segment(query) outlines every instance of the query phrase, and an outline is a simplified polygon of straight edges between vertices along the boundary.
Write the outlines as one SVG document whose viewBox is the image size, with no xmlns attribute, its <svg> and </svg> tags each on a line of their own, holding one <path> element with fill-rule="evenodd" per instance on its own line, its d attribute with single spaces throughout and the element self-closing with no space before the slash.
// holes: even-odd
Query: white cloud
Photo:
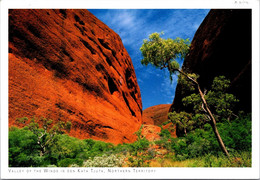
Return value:
<svg viewBox="0 0 260 180">
<path fill-rule="evenodd" d="M 177 79 L 179 78 L 175 75 L 171 76 L 173 77 L 172 83 L 169 77 L 164 77 L 164 78 L 160 86 L 161 86 L 161 91 L 162 95 L 171 99 L 173 99 L 175 95 L 175 90 L 177 83 Z"/>
<path fill-rule="evenodd" d="M 177 76 L 173 74 L 173 80 L 171 84 L 167 70 L 162 71 L 151 66 L 144 67 L 140 62 L 142 58 L 141 55 L 140 48 L 143 42 L 143 39 L 147 39 L 150 34 L 154 32 L 160 32 L 164 31 L 164 35 L 163 38 L 171 38 L 175 39 L 176 37 L 189 38 L 191 41 L 196 30 L 209 10 L 194 10 L 190 9 L 184 10 L 179 9 L 175 10 L 168 10 L 162 11 L 158 9 L 153 10 L 127 9 L 111 9 L 109 10 L 93 10 L 95 15 L 118 34 L 121 38 L 132 60 L 140 87 L 143 94 L 147 94 L 146 102 L 144 102 L 144 106 L 148 104 L 153 104 L 149 99 L 161 99 L 160 103 L 172 103 L 175 94 L 175 90 L 177 82 Z M 152 91 L 159 92 L 152 95 Z M 157 98 L 147 98 L 153 96 Z"/>
<path fill-rule="evenodd" d="M 145 82 L 140 78 L 137 79 L 137 80 L 139 84 Z"/>
<path fill-rule="evenodd" d="M 135 19 L 136 19 L 133 13 L 131 12 L 133 11 L 126 10 L 122 10 L 122 11 L 116 14 L 116 16 L 114 16 L 114 20 L 113 18 L 114 23 L 119 23 L 117 24 L 125 28 L 133 28 L 131 27 L 135 26 Z"/>
</svg>

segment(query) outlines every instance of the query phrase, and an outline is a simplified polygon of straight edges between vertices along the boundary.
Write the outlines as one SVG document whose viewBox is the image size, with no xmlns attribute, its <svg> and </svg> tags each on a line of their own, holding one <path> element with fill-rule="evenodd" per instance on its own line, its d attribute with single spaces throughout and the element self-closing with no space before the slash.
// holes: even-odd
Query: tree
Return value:
<svg viewBox="0 0 260 180">
<path fill-rule="evenodd" d="M 144 65 L 150 64 L 158 68 L 163 69 L 167 68 L 170 74 L 170 79 L 172 80 L 172 73 L 178 73 L 190 81 L 196 89 L 199 95 L 202 102 L 203 107 L 208 116 L 210 120 L 210 123 L 219 144 L 222 150 L 226 156 L 230 157 L 228 152 L 225 146 L 219 133 L 216 125 L 216 121 L 208 105 L 204 95 L 196 78 L 198 76 L 193 76 L 181 70 L 177 59 L 184 59 L 189 50 L 190 43 L 189 39 L 183 40 L 185 39 L 177 38 L 175 40 L 171 39 L 162 39 L 159 33 L 154 33 L 149 36 L 149 40 L 144 40 L 142 45 L 140 49 L 142 53 L 143 58 L 140 62 Z"/>
<path fill-rule="evenodd" d="M 40 147 L 40 155 L 41 157 L 48 153 L 47 149 L 49 145 L 53 143 L 54 140 L 55 142 L 55 136 L 58 134 L 62 134 L 66 132 L 66 131 L 69 132 L 71 128 L 71 122 L 69 121 L 65 123 L 66 122 L 60 121 L 58 122 L 52 126 L 51 126 L 53 121 L 50 119 L 45 118 L 41 117 L 40 119 L 34 118 L 34 117 L 29 120 L 27 117 L 22 117 L 24 118 L 20 118 L 16 119 L 16 123 L 19 124 L 21 124 L 30 130 L 37 138 L 37 143 Z M 41 129 L 40 127 L 41 124 Z"/>
<path fill-rule="evenodd" d="M 30 131 L 23 128 L 21 129 L 14 127 L 10 127 L 9 130 L 9 139 L 8 137 L 9 143 L 9 154 L 8 152 L 9 158 L 9 167 L 27 167 L 34 166 L 32 167 L 40 166 L 43 160 L 43 158 L 39 156 L 40 148 L 38 144 L 37 143 L 37 136 L 33 133 Z"/>
<path fill-rule="evenodd" d="M 195 122 L 191 120 L 192 116 L 192 115 L 188 113 L 183 111 L 179 113 L 178 113 L 174 111 L 174 112 L 169 113 L 168 115 L 170 120 L 173 124 L 177 124 L 180 129 L 183 129 L 184 132 L 187 137 L 187 130 L 191 130 L 192 129 Z"/>
<path fill-rule="evenodd" d="M 234 105 L 239 101 L 234 95 L 226 92 L 227 90 L 230 86 L 230 81 L 223 76 L 219 76 L 214 78 L 211 88 L 209 91 L 204 91 L 205 98 L 213 114 L 217 121 L 221 121 L 222 119 L 226 119 L 229 121 L 232 116 L 237 117 L 239 117 L 238 116 L 234 114 L 233 109 L 234 109 Z M 200 100 L 200 96 L 196 93 L 192 93 L 182 99 L 184 106 L 189 107 L 197 114 L 205 115 L 205 110 Z"/>
</svg>

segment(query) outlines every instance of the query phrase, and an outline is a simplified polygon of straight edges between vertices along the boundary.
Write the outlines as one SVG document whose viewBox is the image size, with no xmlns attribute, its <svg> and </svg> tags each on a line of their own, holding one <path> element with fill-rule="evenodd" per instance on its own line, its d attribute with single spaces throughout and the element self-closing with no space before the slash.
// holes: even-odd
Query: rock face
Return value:
<svg viewBox="0 0 260 180">
<path fill-rule="evenodd" d="M 251 78 L 251 61 L 252 57 L 251 52 L 251 10 L 242 9 L 244 10 L 229 10 L 211 10 L 200 26 L 195 35 L 193 40 L 192 40 L 190 52 L 184 61 L 183 68 L 187 71 L 196 73 L 200 75 L 199 82 L 202 88 L 210 89 L 209 88 L 215 76 L 223 75 L 231 80 L 231 86 L 229 92 L 234 94 L 240 101 L 239 105 L 239 109 L 249 112 L 251 111 Z M 182 98 L 181 93 L 181 87 L 179 83 L 177 86 L 174 102 L 171 108 L 171 112 L 174 109 L 178 111 L 183 108 L 181 101 Z"/>
<path fill-rule="evenodd" d="M 160 133 L 161 132 L 161 128 L 159 126 L 153 125 L 143 125 L 143 127 L 141 132 L 141 136 L 142 138 L 146 138 L 149 141 L 155 141 L 160 140 L 159 132 Z"/>
<path fill-rule="evenodd" d="M 143 124 L 152 125 L 163 125 L 161 124 L 168 120 L 168 115 L 169 109 L 171 105 L 172 104 L 163 104 L 154 106 L 148 108 L 143 111 L 142 118 Z"/>
<path fill-rule="evenodd" d="M 176 134 L 176 126 L 171 123 L 169 123 L 165 125 L 162 124 L 167 121 L 168 121 L 168 115 L 171 104 L 160 104 L 162 105 L 158 105 L 150 107 L 144 110 L 142 116 L 142 120 L 144 125 L 142 131 L 142 135 L 147 139 L 150 141 L 159 140 L 160 138 L 159 133 L 161 132 L 161 128 L 159 126 L 163 125 L 162 128 L 165 129 L 169 130 L 169 133 L 170 131 L 172 137 L 177 137 Z"/>
<path fill-rule="evenodd" d="M 9 125 L 14 125 L 15 118 L 26 117 L 44 117 L 53 119 L 55 122 L 59 120 L 72 122 L 72 129 L 69 135 L 79 138 L 91 138 L 114 143 L 133 142 L 137 137 L 133 134 L 140 128 L 142 108 L 140 92 L 132 62 L 118 35 L 88 11 L 84 10 L 21 10 L 9 10 Z"/>
</svg>

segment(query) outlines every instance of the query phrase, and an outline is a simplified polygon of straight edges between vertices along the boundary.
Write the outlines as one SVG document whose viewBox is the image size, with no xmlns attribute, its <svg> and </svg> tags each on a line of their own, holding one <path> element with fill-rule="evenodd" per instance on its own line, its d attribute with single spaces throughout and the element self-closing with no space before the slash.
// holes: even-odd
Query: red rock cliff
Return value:
<svg viewBox="0 0 260 180">
<path fill-rule="evenodd" d="M 168 115 L 169 109 L 171 105 L 172 104 L 159 104 L 161 105 L 157 105 L 144 109 L 146 110 L 143 110 L 142 118 L 143 124 L 153 125 L 157 125 L 157 126 L 161 125 L 166 121 L 168 120 Z"/>
<path fill-rule="evenodd" d="M 84 10 L 24 10 L 9 10 L 9 125 L 13 125 L 16 118 L 22 117 L 43 116 L 54 120 L 71 121 L 73 126 L 69 135 L 80 138 L 91 138 L 114 143 L 131 142 L 135 140 L 134 132 L 138 130 L 141 124 L 141 116 L 142 108 L 140 92 L 132 62 L 118 35 L 88 11 Z"/>
<path fill-rule="evenodd" d="M 184 60 L 183 68 L 187 71 L 196 73 L 200 75 L 199 82 L 202 88 L 209 89 L 214 77 L 222 75 L 226 76 L 227 78 L 231 80 L 231 87 L 228 91 L 235 95 L 239 100 L 240 98 L 239 109 L 247 112 L 251 112 L 251 93 L 252 89 L 251 76 L 251 25 L 251 10 L 247 9 L 235 9 L 231 10 L 227 9 L 223 10 L 220 9 L 216 10 L 211 10 L 198 29 L 192 41 L 190 52 Z M 183 98 L 181 95 L 181 86 L 179 83 L 177 86 L 174 102 L 171 109 L 179 110 L 183 109 L 181 99 Z"/>
<path fill-rule="evenodd" d="M 176 134 L 176 126 L 171 123 L 169 123 L 165 125 L 163 125 L 167 120 L 168 122 L 168 115 L 169 109 L 171 106 L 171 104 L 159 104 L 161 105 L 156 105 L 143 110 L 142 119 L 144 125 L 142 131 L 142 135 L 151 141 L 160 139 L 159 133 L 161 132 L 161 128 L 158 126 L 162 126 L 163 129 L 167 129 L 171 133 L 172 137 L 177 137 Z"/>
</svg>

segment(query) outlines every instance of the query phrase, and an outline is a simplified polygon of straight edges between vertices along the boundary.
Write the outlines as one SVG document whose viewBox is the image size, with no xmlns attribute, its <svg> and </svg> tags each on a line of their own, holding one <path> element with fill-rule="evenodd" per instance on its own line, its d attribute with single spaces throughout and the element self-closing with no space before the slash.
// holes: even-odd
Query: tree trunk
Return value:
<svg viewBox="0 0 260 180">
<path fill-rule="evenodd" d="M 212 123 L 210 123 L 213 129 L 214 133 L 221 148 L 221 149 L 225 155 L 229 158 L 230 158 L 230 156 L 219 133 L 216 125 L 216 121 L 208 106 L 205 97 L 204 99 L 204 95 L 201 90 L 198 82 L 179 69 L 178 68 L 178 72 L 179 72 L 184 75 L 184 76 L 190 80 L 195 84 L 196 84 L 200 96 L 203 104 L 208 115 L 209 115 L 210 121 Z"/>
<path fill-rule="evenodd" d="M 185 127 L 184 130 L 185 136 L 187 136 L 187 131 Z"/>
<path fill-rule="evenodd" d="M 199 92 L 201 99 L 209 116 L 211 121 L 211 123 L 210 123 L 213 129 L 214 133 L 221 148 L 221 149 L 225 155 L 229 158 L 230 156 L 219 133 L 216 125 L 216 121 L 208 106 L 206 101 L 204 97 L 204 95 L 201 90 L 199 84 L 197 84 L 197 88 Z"/>
</svg>

